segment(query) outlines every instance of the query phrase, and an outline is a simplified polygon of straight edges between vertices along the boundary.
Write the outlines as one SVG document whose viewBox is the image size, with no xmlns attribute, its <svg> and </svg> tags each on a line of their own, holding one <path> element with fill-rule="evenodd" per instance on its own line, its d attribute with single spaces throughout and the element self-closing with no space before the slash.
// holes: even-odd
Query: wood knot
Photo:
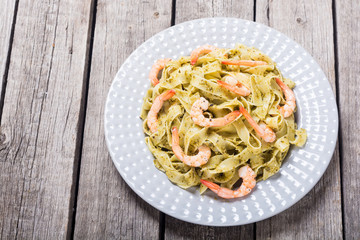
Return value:
<svg viewBox="0 0 360 240">
<path fill-rule="evenodd" d="M 302 19 L 303 18 L 298 17 L 296 20 L 297 23 L 302 24 L 306 23 L 306 20 Z"/>
<path fill-rule="evenodd" d="M 156 18 L 159 18 L 159 12 L 156 12 L 152 15 Z"/>
</svg>

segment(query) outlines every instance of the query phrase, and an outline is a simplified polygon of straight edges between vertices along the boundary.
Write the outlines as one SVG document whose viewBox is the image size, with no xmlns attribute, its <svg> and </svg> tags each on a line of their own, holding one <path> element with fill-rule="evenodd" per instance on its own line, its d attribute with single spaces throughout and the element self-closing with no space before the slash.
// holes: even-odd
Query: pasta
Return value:
<svg viewBox="0 0 360 240">
<path fill-rule="evenodd" d="M 282 163 L 288 152 L 291 145 L 303 146 L 307 137 L 305 129 L 297 129 L 293 114 L 285 118 L 278 109 L 287 101 L 275 78 L 281 79 L 290 89 L 295 87 L 294 82 L 282 76 L 275 63 L 267 56 L 257 49 L 238 44 L 234 48 L 230 49 L 217 48 L 199 57 L 195 65 L 190 64 L 190 56 L 181 57 L 177 60 L 167 61 L 158 84 L 152 87 L 147 91 L 141 111 L 141 117 L 145 134 L 145 141 L 154 157 L 154 165 L 166 174 L 170 181 L 185 189 L 200 184 L 200 178 L 219 183 L 222 187 L 231 189 L 240 178 L 236 171 L 243 166 L 248 165 L 255 172 L 257 181 L 265 180 L 279 171 Z M 202 96 L 210 103 L 209 109 L 203 113 L 206 118 L 216 118 L 221 117 L 242 107 L 246 110 L 256 122 L 263 122 L 276 133 L 276 140 L 272 142 L 265 142 L 242 115 L 229 124 L 219 127 L 202 127 L 194 123 L 190 114 L 193 103 Z M 175 156 L 171 145 L 172 135 L 171 131 L 172 127 L 177 127 L 180 138 L 180 145 L 186 155 L 195 155 L 199 147 L 204 144 L 211 149 L 211 156 L 205 165 L 198 167 L 192 167 L 182 162 Z M 175 90 L 176 94 L 163 103 L 162 107 L 157 116 L 157 132 L 151 132 L 148 126 L 148 114 L 156 97 L 170 89 Z M 219 85 L 217 80 L 223 80 L 227 75 L 236 79 L 250 90 L 250 94 L 246 96 L 240 96 Z M 223 64 L 223 60 L 240 60 L 261 61 L 267 64 L 252 66 L 247 66 Z M 207 188 L 201 184 L 200 189 L 201 194 Z"/>
</svg>

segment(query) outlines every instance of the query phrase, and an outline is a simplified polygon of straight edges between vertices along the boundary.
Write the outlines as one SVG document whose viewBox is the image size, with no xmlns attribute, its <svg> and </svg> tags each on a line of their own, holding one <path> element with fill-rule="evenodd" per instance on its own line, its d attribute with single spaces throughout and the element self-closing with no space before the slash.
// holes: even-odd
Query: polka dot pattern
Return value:
<svg viewBox="0 0 360 240">
<path fill-rule="evenodd" d="M 331 159 L 335 146 L 338 128 L 338 116 L 336 102 L 328 80 L 314 59 L 299 45 L 281 33 L 264 25 L 244 20 L 232 18 L 212 18 L 210 19 L 200 19 L 180 24 L 162 31 L 148 40 L 132 53 L 119 70 L 109 90 L 105 108 L 105 135 L 110 154 L 118 171 L 130 187 L 142 198 L 160 211 L 182 220 L 203 225 L 220 226 L 229 226 L 247 224 L 265 219 L 283 211 L 298 201 L 313 188 L 325 171 Z M 278 65 L 284 76 L 292 79 L 296 84 L 295 92 L 298 109 L 296 117 L 299 128 L 305 128 L 308 133 L 308 141 L 303 148 L 292 147 L 279 172 L 268 180 L 259 182 L 250 195 L 241 199 L 229 200 L 221 199 L 209 191 L 200 196 L 196 188 L 184 190 L 172 184 L 163 173 L 157 170 L 153 164 L 153 158 L 144 141 L 142 122 L 139 118 L 143 96 L 151 84 L 147 76 L 152 65 L 159 58 L 169 58 L 176 59 L 183 55 L 189 55 L 193 49 L 204 44 L 210 44 L 220 47 L 233 47 L 235 43 L 242 43 L 248 46 L 254 46 L 270 56 Z"/>
</svg>

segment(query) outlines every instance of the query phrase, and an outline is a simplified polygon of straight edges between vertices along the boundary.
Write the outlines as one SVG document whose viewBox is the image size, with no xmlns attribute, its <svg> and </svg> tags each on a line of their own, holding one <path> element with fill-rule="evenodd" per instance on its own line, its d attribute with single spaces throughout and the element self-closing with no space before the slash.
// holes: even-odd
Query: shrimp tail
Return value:
<svg viewBox="0 0 360 240">
<path fill-rule="evenodd" d="M 205 45 L 201 46 L 192 51 L 191 56 L 191 62 L 190 60 L 191 65 L 194 65 L 197 61 L 198 59 L 201 54 L 206 54 L 212 51 L 217 49 L 217 47 L 210 45 Z"/>
<path fill-rule="evenodd" d="M 232 65 L 247 66 L 253 67 L 256 66 L 265 65 L 269 64 L 263 61 L 244 60 L 225 60 L 221 62 L 223 63 L 222 64 L 228 65 Z"/>
<path fill-rule="evenodd" d="M 173 89 L 169 90 L 168 90 L 163 97 L 164 100 L 167 100 L 171 98 L 175 95 L 176 91 Z"/>
<path fill-rule="evenodd" d="M 218 193 L 220 190 L 220 186 L 212 182 L 206 180 L 200 179 L 200 182 L 207 187 L 213 191 L 213 192 Z"/>
<path fill-rule="evenodd" d="M 158 75 L 161 69 L 163 69 L 170 60 L 171 62 L 171 59 L 167 58 L 163 59 L 160 59 L 155 62 L 151 69 L 149 74 L 149 78 L 153 86 L 156 86 L 159 82 Z"/>
<path fill-rule="evenodd" d="M 204 164 L 206 164 L 209 159 L 211 155 L 211 150 L 208 146 L 204 145 L 200 146 L 198 150 L 199 150 L 198 154 L 194 156 L 191 156 L 185 155 L 183 151 L 179 145 L 179 136 L 178 131 L 176 127 L 171 128 L 172 134 L 172 149 L 175 156 L 181 161 L 185 164 L 192 167 L 198 167 Z"/>
<path fill-rule="evenodd" d="M 233 121 L 240 115 L 241 115 L 241 112 L 237 110 L 234 111 L 230 113 L 225 116 L 226 119 L 229 119 L 228 123 L 229 121 L 229 123 Z"/>
<path fill-rule="evenodd" d="M 196 56 L 194 56 L 191 60 L 190 64 L 193 65 L 195 65 L 196 61 L 197 63 L 198 57 Z"/>
<path fill-rule="evenodd" d="M 282 89 L 286 87 L 288 86 L 279 79 L 280 78 L 275 78 L 276 82 Z"/>
<path fill-rule="evenodd" d="M 241 88 L 240 88 L 236 86 L 234 86 L 230 84 L 220 80 L 218 80 L 217 83 L 221 86 L 241 96 L 246 96 L 250 94 L 250 90 L 246 87 L 243 84 Z"/>
<path fill-rule="evenodd" d="M 283 82 L 278 78 L 275 78 L 277 84 L 278 84 L 285 96 L 286 102 L 284 106 L 280 107 L 279 108 L 280 112 L 285 118 L 290 116 L 294 111 L 296 106 L 296 101 L 295 96 L 292 90 Z"/>
<path fill-rule="evenodd" d="M 250 193 L 255 186 L 256 184 L 256 178 L 255 180 L 256 175 L 254 171 L 248 166 L 243 166 L 245 167 L 240 168 L 238 173 L 239 177 L 243 179 L 242 185 L 236 190 L 232 190 L 227 188 L 223 188 L 216 184 L 202 179 L 200 180 L 202 184 L 203 184 L 219 196 L 223 198 L 228 199 L 242 197 Z"/>
<path fill-rule="evenodd" d="M 255 130 L 261 132 L 264 130 L 258 126 L 256 122 L 255 122 L 251 116 L 244 107 L 240 106 L 240 109 L 239 109 L 241 113 L 246 119 Z"/>
<path fill-rule="evenodd" d="M 273 130 L 263 123 L 260 123 L 260 125 L 258 125 L 248 112 L 247 112 L 245 108 L 241 107 L 240 106 L 240 111 L 249 123 L 254 129 L 256 132 L 264 141 L 269 142 L 274 142 L 276 139 L 276 135 Z"/>
<path fill-rule="evenodd" d="M 173 97 L 176 92 L 174 92 L 176 91 L 172 89 L 165 92 L 164 92 L 155 98 L 151 107 L 148 113 L 147 122 L 147 124 L 151 132 L 154 133 L 157 131 L 158 124 L 157 119 L 157 115 L 161 108 L 162 108 L 164 101 L 168 100 L 172 97 Z"/>
<path fill-rule="evenodd" d="M 217 82 L 219 85 L 228 89 L 232 87 L 233 87 L 233 86 L 223 81 L 219 80 Z"/>
</svg>

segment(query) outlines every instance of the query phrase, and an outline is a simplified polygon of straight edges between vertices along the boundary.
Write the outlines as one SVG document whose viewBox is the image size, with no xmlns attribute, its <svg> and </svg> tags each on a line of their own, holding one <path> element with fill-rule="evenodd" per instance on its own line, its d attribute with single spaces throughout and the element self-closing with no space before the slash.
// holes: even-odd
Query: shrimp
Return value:
<svg viewBox="0 0 360 240">
<path fill-rule="evenodd" d="M 240 111 L 249 123 L 254 129 L 259 136 L 266 142 L 274 142 L 276 139 L 276 135 L 272 129 L 265 124 L 266 123 L 261 122 L 260 125 L 257 124 L 246 110 L 242 107 L 240 107 Z"/>
<path fill-rule="evenodd" d="M 217 47 L 210 45 L 207 44 L 199 47 L 192 51 L 191 56 L 191 65 L 194 65 L 197 61 L 199 57 L 201 54 L 205 54 L 218 49 Z"/>
<path fill-rule="evenodd" d="M 178 131 L 176 127 L 172 127 L 172 149 L 176 157 L 184 163 L 189 166 L 194 167 L 198 167 L 207 163 L 211 155 L 211 150 L 208 146 L 204 145 L 201 145 L 198 150 L 198 154 L 193 156 L 189 156 L 184 153 L 179 144 L 179 136 Z"/>
<path fill-rule="evenodd" d="M 165 92 L 164 92 L 155 98 L 149 112 L 148 113 L 147 120 L 147 124 L 151 132 L 154 133 L 157 131 L 158 124 L 157 119 L 157 115 L 161 108 L 162 108 L 164 101 L 168 100 L 169 99 L 175 94 L 175 90 L 172 89 Z"/>
<path fill-rule="evenodd" d="M 209 103 L 205 98 L 201 97 L 201 98 L 195 101 L 191 108 L 190 115 L 195 124 L 199 125 L 203 127 L 219 127 L 224 126 L 234 121 L 241 113 L 238 111 L 234 111 L 228 114 L 221 118 L 207 118 L 203 115 L 203 111 L 207 110 L 209 106 Z"/>
<path fill-rule="evenodd" d="M 172 60 L 168 58 L 164 58 L 166 59 L 160 59 L 155 62 L 151 69 L 149 74 L 149 78 L 154 87 L 155 86 L 159 83 L 158 75 L 159 71 L 163 69 L 168 62 Z"/>
<path fill-rule="evenodd" d="M 256 175 L 254 171 L 248 166 L 247 165 L 245 166 L 240 168 L 238 172 L 239 176 L 243 181 L 241 186 L 236 190 L 232 190 L 227 188 L 223 188 L 216 184 L 212 182 L 206 180 L 200 179 L 201 183 L 203 184 L 218 195 L 219 196 L 223 198 L 228 199 L 237 198 L 245 196 L 250 193 L 255 186 L 256 184 L 256 178 L 255 180 Z"/>
<path fill-rule="evenodd" d="M 248 66 L 253 67 L 262 65 L 266 65 L 269 64 L 263 61 L 244 60 L 225 60 L 221 62 L 223 63 L 221 64 L 229 65 L 233 65 Z"/>
<path fill-rule="evenodd" d="M 284 93 L 286 101 L 285 105 L 281 107 L 279 107 L 279 109 L 282 115 L 286 118 L 290 116 L 293 112 L 296 106 L 296 102 L 294 92 L 284 83 L 278 78 L 276 78 L 276 81 L 279 86 L 282 90 L 283 94 Z"/>
<path fill-rule="evenodd" d="M 236 79 L 234 77 L 227 75 L 224 79 L 225 81 L 218 80 L 217 83 L 221 86 L 241 96 L 246 96 L 250 94 L 250 89 L 241 83 Z"/>
</svg>

